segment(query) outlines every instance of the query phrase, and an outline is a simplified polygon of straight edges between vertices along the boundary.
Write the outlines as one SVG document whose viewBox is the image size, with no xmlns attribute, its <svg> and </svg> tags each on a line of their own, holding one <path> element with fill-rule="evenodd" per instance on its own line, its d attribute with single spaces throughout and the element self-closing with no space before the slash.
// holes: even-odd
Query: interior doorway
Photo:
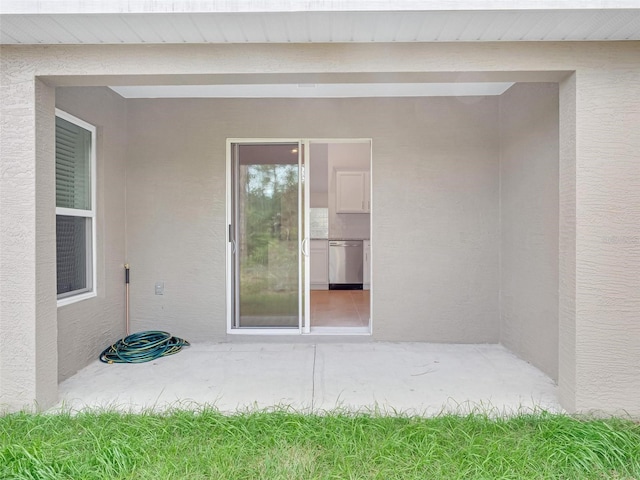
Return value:
<svg viewBox="0 0 640 480">
<path fill-rule="evenodd" d="M 371 330 L 371 221 L 371 141 L 355 139 L 342 140 L 273 140 L 229 139 L 228 144 L 228 276 L 228 333 L 264 333 L 369 334 Z"/>
<path fill-rule="evenodd" d="M 371 142 L 367 140 L 314 140 L 309 143 L 309 171 L 310 265 L 310 309 L 309 316 L 312 333 L 370 333 L 371 212 Z"/>
</svg>

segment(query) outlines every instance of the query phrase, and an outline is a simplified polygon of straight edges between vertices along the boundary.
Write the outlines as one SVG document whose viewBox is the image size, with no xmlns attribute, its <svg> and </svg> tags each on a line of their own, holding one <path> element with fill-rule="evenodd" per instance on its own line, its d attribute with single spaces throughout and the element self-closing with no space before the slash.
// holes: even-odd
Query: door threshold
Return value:
<svg viewBox="0 0 640 480">
<path fill-rule="evenodd" d="M 306 335 L 371 335 L 370 327 L 338 327 L 330 326 L 314 327 L 312 326 L 309 333 Z"/>
<path fill-rule="evenodd" d="M 300 335 L 300 328 L 289 328 L 277 327 L 273 328 L 255 327 L 243 327 L 241 328 L 233 328 L 227 330 L 227 334 L 240 335 Z"/>
</svg>

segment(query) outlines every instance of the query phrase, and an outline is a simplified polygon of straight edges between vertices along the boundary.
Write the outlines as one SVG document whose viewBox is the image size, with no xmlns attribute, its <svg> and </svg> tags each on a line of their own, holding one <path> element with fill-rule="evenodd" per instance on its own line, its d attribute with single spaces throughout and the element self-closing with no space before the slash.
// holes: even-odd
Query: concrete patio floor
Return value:
<svg viewBox="0 0 640 480">
<path fill-rule="evenodd" d="M 556 385 L 550 378 L 500 345 L 467 345 L 371 342 L 367 343 L 314 344 L 244 343 L 195 344 L 174 355 L 143 364 L 103 364 L 97 360 L 60 385 L 60 403 L 52 410 L 65 409 L 75 411 L 86 408 L 137 411 L 148 409 L 159 411 L 174 408 L 198 408 L 203 405 L 212 405 L 224 412 L 284 406 L 306 412 L 320 412 L 337 409 L 357 411 L 401 412 L 412 415 L 433 415 L 444 411 L 466 413 L 475 409 L 496 414 L 509 414 L 536 409 L 560 412 Z"/>
</svg>

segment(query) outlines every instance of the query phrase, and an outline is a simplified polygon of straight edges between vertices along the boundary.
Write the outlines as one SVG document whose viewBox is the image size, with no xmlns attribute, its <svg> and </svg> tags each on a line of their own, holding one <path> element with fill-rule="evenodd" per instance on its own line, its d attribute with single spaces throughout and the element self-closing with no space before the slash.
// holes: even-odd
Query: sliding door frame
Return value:
<svg viewBox="0 0 640 480">
<path fill-rule="evenodd" d="M 311 334 L 310 303 L 310 239 L 309 235 L 310 229 L 309 216 L 310 196 L 309 179 L 310 144 L 315 143 L 368 143 L 370 148 L 370 168 L 372 172 L 372 138 L 228 138 L 226 142 L 226 285 L 226 305 L 227 333 L 237 335 L 290 335 Z M 298 216 L 300 257 L 304 260 L 298 262 L 299 274 L 299 320 L 297 328 L 268 327 L 264 328 L 243 328 L 234 326 L 236 320 L 237 300 L 235 293 L 237 286 L 235 275 L 235 233 L 237 229 L 235 225 L 234 173 L 233 163 L 234 159 L 233 145 L 252 144 L 281 144 L 283 143 L 297 143 L 299 174 L 298 190 L 299 210 Z M 372 335 L 373 327 L 373 279 L 371 279 L 371 292 L 369 330 L 365 335 Z M 370 183 L 370 196 L 373 207 L 373 190 Z M 369 230 L 373 232 L 373 222 Z M 343 334 L 351 334 L 346 330 Z"/>
<path fill-rule="evenodd" d="M 305 175 L 304 162 L 304 142 L 298 138 L 228 138 L 226 144 L 226 238 L 226 304 L 227 334 L 264 335 L 300 335 L 303 331 L 308 320 L 309 303 L 306 299 L 309 288 L 309 264 L 308 249 L 309 241 L 306 235 L 308 228 L 308 219 L 305 213 L 309 194 L 303 182 L 308 182 L 308 175 Z M 236 202 L 234 184 L 234 169 L 235 154 L 233 149 L 240 145 L 259 145 L 263 144 L 298 144 L 298 229 L 299 233 L 298 244 L 300 258 L 304 258 L 304 262 L 298 261 L 298 327 L 247 327 L 237 326 L 238 298 L 236 294 L 239 285 L 237 277 L 238 263 L 235 256 L 237 227 L 236 222 Z"/>
</svg>

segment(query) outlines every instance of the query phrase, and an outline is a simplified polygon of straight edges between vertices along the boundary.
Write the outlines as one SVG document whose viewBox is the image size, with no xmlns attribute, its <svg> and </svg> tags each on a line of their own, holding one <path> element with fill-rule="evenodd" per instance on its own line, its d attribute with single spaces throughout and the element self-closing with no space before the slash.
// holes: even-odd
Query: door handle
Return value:
<svg viewBox="0 0 640 480">
<path fill-rule="evenodd" d="M 308 241 L 309 241 L 308 237 L 306 237 L 302 240 L 301 245 L 301 251 L 304 256 L 309 256 L 309 254 L 305 247 L 305 242 L 308 246 Z"/>
<path fill-rule="evenodd" d="M 232 226 L 230 223 L 228 226 L 228 235 L 229 241 L 231 244 L 232 250 L 232 254 L 235 254 L 236 252 L 236 243 L 234 238 L 233 237 L 233 233 Z"/>
</svg>

